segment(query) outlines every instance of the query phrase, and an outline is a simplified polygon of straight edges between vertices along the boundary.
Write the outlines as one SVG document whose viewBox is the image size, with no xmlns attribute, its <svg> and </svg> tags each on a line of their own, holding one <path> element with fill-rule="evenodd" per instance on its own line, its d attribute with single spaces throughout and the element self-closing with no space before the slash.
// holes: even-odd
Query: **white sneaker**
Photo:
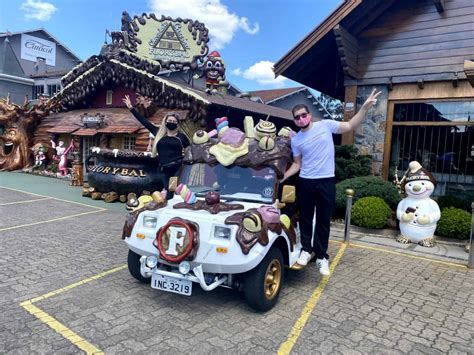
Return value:
<svg viewBox="0 0 474 355">
<path fill-rule="evenodd" d="M 312 258 L 311 254 L 303 250 L 302 250 L 300 255 L 297 261 L 298 264 L 302 266 L 306 266 L 307 264 L 310 260 Z"/>
<path fill-rule="evenodd" d="M 325 275 L 323 276 L 328 276 L 330 275 L 329 264 L 328 260 L 325 258 L 321 259 L 316 259 L 316 263 L 318 268 L 319 268 L 320 274 Z"/>
</svg>

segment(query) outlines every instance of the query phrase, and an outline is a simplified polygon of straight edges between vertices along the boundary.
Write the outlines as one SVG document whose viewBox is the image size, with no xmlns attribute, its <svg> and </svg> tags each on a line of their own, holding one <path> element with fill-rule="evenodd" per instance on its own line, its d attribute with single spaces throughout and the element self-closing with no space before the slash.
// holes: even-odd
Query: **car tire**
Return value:
<svg viewBox="0 0 474 355">
<path fill-rule="evenodd" d="M 277 248 L 271 248 L 259 265 L 245 275 L 243 288 L 246 301 L 253 308 L 258 311 L 265 312 L 272 308 L 277 302 L 282 286 L 284 274 L 284 266 L 282 252 Z"/>
<path fill-rule="evenodd" d="M 132 276 L 139 281 L 143 283 L 149 283 L 151 282 L 151 278 L 146 278 L 141 275 L 140 270 L 140 261 L 141 255 L 140 255 L 136 253 L 129 249 L 127 261 L 129 271 Z"/>
</svg>

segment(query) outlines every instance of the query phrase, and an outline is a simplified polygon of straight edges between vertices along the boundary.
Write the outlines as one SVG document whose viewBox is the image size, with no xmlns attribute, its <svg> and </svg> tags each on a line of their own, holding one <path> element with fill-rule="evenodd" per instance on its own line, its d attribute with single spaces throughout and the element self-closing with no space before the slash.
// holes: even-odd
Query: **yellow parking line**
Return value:
<svg viewBox="0 0 474 355">
<path fill-rule="evenodd" d="M 392 254 L 426 261 L 440 264 L 448 266 L 452 266 L 460 268 L 467 268 L 467 265 L 456 263 L 448 262 L 427 257 L 418 256 L 409 254 L 402 252 L 395 251 L 380 247 L 375 247 L 357 243 L 350 242 L 349 246 L 359 248 L 372 250 L 379 251 Z M 330 243 L 342 244 L 344 242 L 335 240 L 330 240 Z"/>
<path fill-rule="evenodd" d="M 350 243 L 350 247 L 354 247 L 359 248 L 371 250 L 384 252 L 387 253 L 406 257 L 421 260 L 428 261 L 434 263 L 436 263 L 448 266 L 452 266 L 460 268 L 467 268 L 467 266 L 466 265 L 454 263 L 438 260 L 431 258 L 413 255 L 408 254 L 401 252 L 390 250 L 384 248 L 369 246 L 364 245 L 356 243 Z"/>
<path fill-rule="evenodd" d="M 106 271 L 91 277 L 71 284 L 62 288 L 49 292 L 45 294 L 22 303 L 32 303 L 37 302 L 62 293 L 70 290 L 74 288 L 85 284 L 103 277 L 124 269 L 128 266 L 126 264 Z"/>
<path fill-rule="evenodd" d="M 71 204 L 76 204 L 89 207 L 96 209 L 103 209 L 103 208 L 79 202 L 73 201 L 68 200 L 54 197 L 51 197 L 39 194 L 21 190 L 7 187 L 0 186 L 0 188 L 1 188 L 18 192 L 20 192 L 32 195 L 43 197 L 48 197 L 48 198 L 64 202 L 73 203 Z"/>
<path fill-rule="evenodd" d="M 8 205 L 19 204 L 33 202 L 47 200 L 52 198 L 48 197 L 44 197 L 46 198 L 42 198 L 30 200 L 21 201 L 13 202 L 4 203 L 0 204 L 0 206 L 4 206 Z"/>
<path fill-rule="evenodd" d="M 306 304 L 300 316 L 295 323 L 290 331 L 286 341 L 281 344 L 278 350 L 278 355 L 289 354 L 299 337 L 311 314 L 319 300 L 325 287 L 329 280 L 330 276 L 328 276 L 322 278 L 322 279 Z M 348 244 L 343 243 L 339 249 L 337 254 L 334 258 L 330 266 L 330 272 L 332 276 L 336 267 L 343 255 Z"/>
<path fill-rule="evenodd" d="M 80 213 L 63 217 L 61 217 L 49 220 L 37 222 L 26 224 L 9 227 L 3 228 L 0 229 L 0 232 L 20 228 L 36 225 L 48 223 L 66 219 L 84 215 L 106 211 L 108 210 L 106 209 L 101 209 L 98 211 L 92 211 Z"/>
<path fill-rule="evenodd" d="M 32 304 L 67 291 L 79 286 L 124 269 L 128 266 L 126 264 L 118 267 L 111 269 L 91 277 L 74 283 L 59 289 L 52 291 L 40 296 L 20 303 L 20 306 L 33 315 L 52 329 L 72 343 L 87 354 L 104 354 L 101 350 L 93 345 L 65 326 L 47 313 Z"/>
<path fill-rule="evenodd" d="M 28 304 L 21 306 L 31 314 L 38 318 L 42 322 L 61 335 L 87 354 L 104 354 L 101 350 L 96 347 L 82 338 L 74 332 L 69 329 L 56 320 L 56 319 L 32 304 Z"/>
</svg>

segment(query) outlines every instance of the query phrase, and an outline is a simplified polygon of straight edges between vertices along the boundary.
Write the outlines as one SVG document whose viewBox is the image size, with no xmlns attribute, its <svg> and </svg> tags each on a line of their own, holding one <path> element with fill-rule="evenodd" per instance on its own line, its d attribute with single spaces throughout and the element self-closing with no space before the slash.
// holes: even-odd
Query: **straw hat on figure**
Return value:
<svg viewBox="0 0 474 355">
<path fill-rule="evenodd" d="M 401 235 L 397 239 L 398 242 L 405 243 L 413 242 L 426 247 L 431 247 L 435 245 L 434 234 L 437 226 L 437 222 L 440 218 L 440 210 L 438 204 L 433 200 L 430 197 L 434 190 L 436 185 L 436 181 L 432 174 L 425 169 L 417 161 L 412 161 L 409 165 L 409 169 L 402 181 L 402 185 L 407 196 L 398 204 L 397 211 L 397 217 L 400 222 L 400 229 Z"/>
</svg>

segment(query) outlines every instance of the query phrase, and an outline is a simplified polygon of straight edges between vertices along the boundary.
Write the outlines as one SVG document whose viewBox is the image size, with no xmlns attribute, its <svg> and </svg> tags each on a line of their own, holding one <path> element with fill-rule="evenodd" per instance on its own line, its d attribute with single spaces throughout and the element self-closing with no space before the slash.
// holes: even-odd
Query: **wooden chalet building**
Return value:
<svg viewBox="0 0 474 355">
<path fill-rule="evenodd" d="M 89 155 L 91 146 L 113 149 L 127 149 L 146 152 L 150 139 L 149 132 L 136 120 L 122 102 L 124 95 L 130 95 L 132 102 L 136 100 L 137 94 L 148 97 L 152 102 L 149 108 L 137 106 L 153 124 L 159 125 L 167 112 L 172 111 L 177 113 L 184 122 L 181 126 L 190 139 L 197 129 L 203 128 L 209 131 L 215 128 L 214 118 L 227 116 L 230 126 L 242 128 L 245 116 L 252 116 L 256 124 L 259 119 L 270 119 L 279 128 L 293 125 L 290 111 L 230 95 L 225 92 L 225 87 L 220 89 L 218 93 L 208 94 L 184 82 L 178 83 L 159 75 L 161 65 L 126 50 L 120 44 L 114 43 L 103 49 L 101 55 L 91 57 L 71 70 L 62 80 L 63 89 L 50 100 L 58 102 L 58 110 L 42 120 L 35 132 L 34 143 L 42 143 L 48 146 L 51 138 L 56 141 L 63 140 L 67 146 L 73 138 L 82 161 Z"/>
<path fill-rule="evenodd" d="M 474 196 L 474 0 L 345 0 L 335 11 L 275 64 L 275 74 L 284 76 L 345 102 L 345 120 L 352 117 L 374 87 L 382 91 L 378 104 L 355 134 L 343 136 L 343 143 L 354 143 L 362 154 L 371 154 L 373 158 L 373 173 L 389 179 L 396 167 L 401 174 L 406 170 L 410 161 L 417 160 L 426 168 L 433 172 L 439 182 L 435 195 L 455 195 L 471 200 Z"/>
</svg>

